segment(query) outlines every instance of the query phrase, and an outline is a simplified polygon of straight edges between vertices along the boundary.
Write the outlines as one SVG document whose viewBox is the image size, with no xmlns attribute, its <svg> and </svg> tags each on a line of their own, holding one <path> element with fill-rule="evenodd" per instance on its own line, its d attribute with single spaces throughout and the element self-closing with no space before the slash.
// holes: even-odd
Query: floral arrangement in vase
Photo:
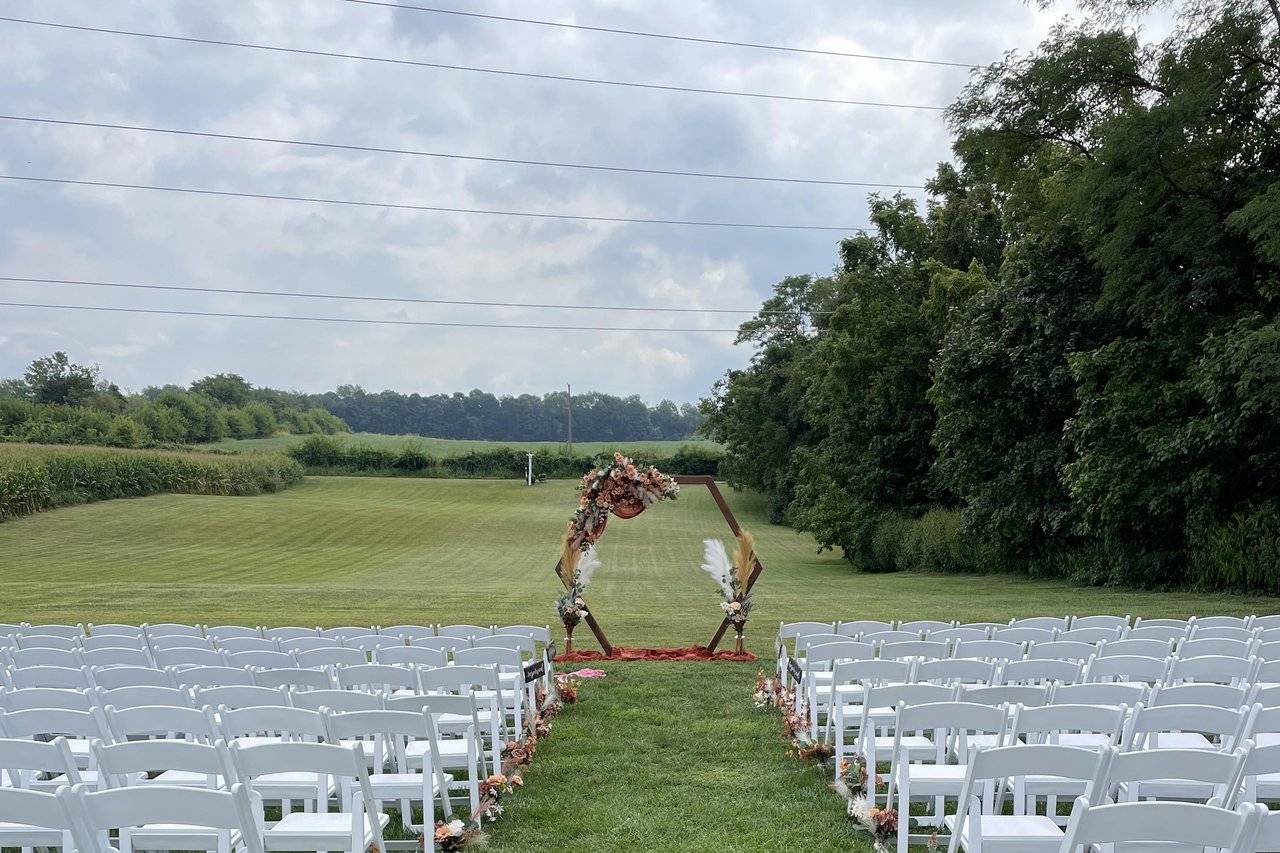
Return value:
<svg viewBox="0 0 1280 853">
<path fill-rule="evenodd" d="M 704 541 L 704 558 L 701 568 L 715 579 L 720 588 L 722 599 L 721 606 L 726 618 L 734 628 L 737 635 L 737 652 L 743 652 L 742 636 L 751 607 L 751 594 L 747 589 L 755 561 L 753 536 L 742 530 L 737 537 L 737 549 L 731 561 L 721 540 L 709 539 Z"/>
<path fill-rule="evenodd" d="M 572 631 L 589 613 L 583 596 L 585 589 L 601 563 L 596 554 L 594 545 L 590 545 L 584 552 L 574 552 L 566 558 L 562 557 L 560 568 L 561 578 L 565 586 L 565 591 L 555 602 L 557 613 L 566 631 L 566 639 L 565 652 L 572 652 Z"/>
<path fill-rule="evenodd" d="M 615 451 L 611 462 L 595 468 L 584 476 L 580 485 L 579 505 L 570 522 L 566 536 L 564 552 L 582 551 L 599 539 L 604 530 L 610 513 L 622 518 L 632 518 L 648 507 L 663 499 L 676 499 L 680 487 L 672 478 L 653 467 L 641 469 L 629 458 Z"/>
</svg>

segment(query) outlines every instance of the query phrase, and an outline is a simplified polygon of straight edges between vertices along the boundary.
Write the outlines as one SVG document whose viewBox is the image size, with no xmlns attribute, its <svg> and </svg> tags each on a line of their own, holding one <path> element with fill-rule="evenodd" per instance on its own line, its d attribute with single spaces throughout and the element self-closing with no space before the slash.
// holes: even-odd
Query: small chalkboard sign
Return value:
<svg viewBox="0 0 1280 853">
<path fill-rule="evenodd" d="M 533 660 L 524 665 L 524 680 L 525 684 L 535 681 L 544 677 L 546 672 L 546 664 L 545 659 L 541 659 Z"/>
<path fill-rule="evenodd" d="M 790 658 L 787 662 L 787 670 L 794 684 L 798 687 L 802 681 L 803 677 L 803 670 L 796 660 Z"/>
</svg>

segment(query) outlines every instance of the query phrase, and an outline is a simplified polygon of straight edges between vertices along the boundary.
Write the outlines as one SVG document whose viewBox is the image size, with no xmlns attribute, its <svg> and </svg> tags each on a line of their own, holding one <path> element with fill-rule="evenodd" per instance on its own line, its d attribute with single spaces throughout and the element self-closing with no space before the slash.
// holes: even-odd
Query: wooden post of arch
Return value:
<svg viewBox="0 0 1280 853">
<path fill-rule="evenodd" d="M 695 485 L 706 486 L 735 537 L 741 533 L 741 527 L 711 475 L 675 475 L 671 478 L 680 486 Z M 607 656 L 612 656 L 613 648 L 595 618 L 592 609 L 588 606 L 585 621 Z M 714 651 L 731 624 L 728 618 L 724 618 L 708 644 L 707 649 Z M 744 592 L 750 592 L 764 568 L 757 555 L 753 555 L 754 565 Z M 554 568 L 557 575 L 564 582 L 561 572 L 561 563 L 559 559 Z"/>
</svg>

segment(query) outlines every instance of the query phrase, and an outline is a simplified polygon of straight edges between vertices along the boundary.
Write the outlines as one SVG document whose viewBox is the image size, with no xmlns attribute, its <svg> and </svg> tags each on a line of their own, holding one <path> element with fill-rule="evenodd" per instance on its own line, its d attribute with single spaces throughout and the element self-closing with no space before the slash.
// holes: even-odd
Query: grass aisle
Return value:
<svg viewBox="0 0 1280 853">
<path fill-rule="evenodd" d="M 578 701 L 556 719 L 552 737 L 541 747 L 527 776 L 527 785 L 507 800 L 507 811 L 493 827 L 489 851 L 709 851 L 742 850 L 870 851 L 865 839 L 852 830 L 839 797 L 827 788 L 826 780 L 811 762 L 800 762 L 787 755 L 777 712 L 752 707 L 756 663 L 606 663 L 607 679 L 583 682 Z"/>
</svg>

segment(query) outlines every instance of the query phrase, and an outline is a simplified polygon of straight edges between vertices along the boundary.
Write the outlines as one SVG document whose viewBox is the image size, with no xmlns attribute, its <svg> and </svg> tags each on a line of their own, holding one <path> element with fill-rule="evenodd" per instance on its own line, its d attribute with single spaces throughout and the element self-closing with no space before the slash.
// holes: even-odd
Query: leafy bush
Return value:
<svg viewBox="0 0 1280 853">
<path fill-rule="evenodd" d="M 1190 534 L 1189 572 L 1191 583 L 1197 587 L 1211 591 L 1244 590 L 1276 595 L 1280 593 L 1280 511 L 1275 504 L 1269 504 L 1237 513 L 1227 523 L 1199 527 Z"/>
<path fill-rule="evenodd" d="M 191 453 L 5 444 L 0 445 L 0 521 L 61 506 L 115 498 L 142 496 L 164 492 L 215 495 L 253 495 L 281 490 L 302 481 L 302 467 L 293 460 L 273 455 L 221 456 Z"/>
</svg>

